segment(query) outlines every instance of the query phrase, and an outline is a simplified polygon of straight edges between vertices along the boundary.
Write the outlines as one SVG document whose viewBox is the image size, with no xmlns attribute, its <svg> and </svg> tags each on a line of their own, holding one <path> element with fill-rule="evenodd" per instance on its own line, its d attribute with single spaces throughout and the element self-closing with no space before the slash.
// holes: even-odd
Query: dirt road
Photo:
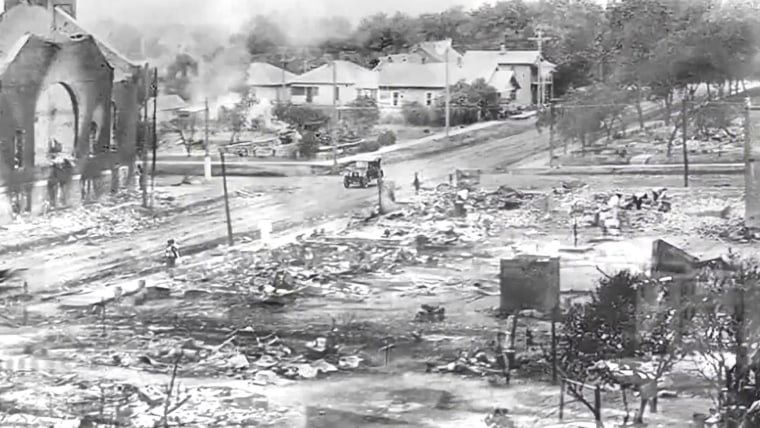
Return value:
<svg viewBox="0 0 760 428">
<path fill-rule="evenodd" d="M 226 243 L 226 227 L 223 204 L 219 203 L 202 210 L 177 216 L 173 221 L 157 230 L 145 230 L 122 237 L 79 240 L 4 256 L 6 266 L 28 267 L 26 278 L 32 291 L 52 290 L 63 284 L 82 285 L 94 281 L 106 281 L 110 278 L 135 274 L 159 267 L 166 239 L 175 238 L 185 251 L 198 252 Z M 263 183 L 271 184 L 272 188 L 281 187 L 296 188 L 292 192 L 270 193 L 254 198 L 232 198 L 231 213 L 235 239 L 255 239 L 259 221 L 265 219 L 272 220 L 277 231 L 295 224 L 327 216 L 344 215 L 355 209 L 370 205 L 376 198 L 376 189 L 344 189 L 339 177 L 315 177 L 251 178 L 251 184 L 260 188 Z M 546 132 L 541 136 L 533 130 L 510 137 L 489 141 L 418 159 L 403 160 L 385 167 L 386 177 L 407 190 L 411 187 L 414 172 L 419 172 L 425 186 L 438 183 L 456 168 L 490 168 L 517 161 L 546 149 L 548 145 Z"/>
</svg>

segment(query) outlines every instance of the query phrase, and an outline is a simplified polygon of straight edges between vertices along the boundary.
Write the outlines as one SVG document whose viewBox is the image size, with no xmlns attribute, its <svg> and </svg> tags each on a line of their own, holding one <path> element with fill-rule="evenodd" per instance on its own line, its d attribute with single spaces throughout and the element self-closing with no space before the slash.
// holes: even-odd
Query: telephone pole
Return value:
<svg viewBox="0 0 760 428">
<path fill-rule="evenodd" d="M 333 114 L 333 120 L 331 136 L 331 142 L 333 150 L 333 156 L 334 166 L 337 167 L 337 150 L 336 131 L 338 116 L 337 104 L 339 92 L 339 89 L 337 85 L 337 64 L 335 59 L 333 57 L 332 61 L 332 76 L 333 94 L 332 98 Z"/>
<path fill-rule="evenodd" d="M 547 37 L 543 37 L 543 30 L 539 29 L 536 32 L 536 37 L 529 38 L 529 40 L 536 41 L 537 43 L 539 53 L 538 72 L 538 91 L 537 102 L 539 107 L 543 107 L 545 98 L 545 90 L 543 78 L 543 42 L 551 39 Z"/>
<path fill-rule="evenodd" d="M 142 194 L 142 204 L 144 208 L 148 208 L 149 206 L 147 173 L 148 171 L 148 142 L 149 134 L 148 109 L 148 101 L 150 97 L 150 91 L 145 93 L 145 97 L 143 101 L 143 126 L 142 147 L 141 158 L 142 170 L 140 176 L 140 183 Z M 143 69 L 143 74 L 144 84 L 147 84 L 149 77 L 149 67 L 146 62 Z"/>
<path fill-rule="evenodd" d="M 450 78 L 449 73 L 449 55 L 450 47 L 448 44 L 445 51 L 445 133 L 446 137 L 449 137 L 450 131 L 450 100 L 451 96 L 450 91 L 450 86 L 449 82 Z"/>
<path fill-rule="evenodd" d="M 153 99 L 152 126 L 152 156 L 151 179 L 151 193 L 150 204 L 153 208 L 154 191 L 155 187 L 156 158 L 157 154 L 157 130 L 156 126 L 157 122 L 157 107 L 158 85 L 158 69 L 154 67 L 153 74 L 153 82 L 151 86 Z"/>
<path fill-rule="evenodd" d="M 210 114 L 209 109 L 208 98 L 205 99 L 204 120 L 204 124 L 205 128 L 204 133 L 204 146 L 205 150 L 204 165 L 204 178 L 209 181 L 212 177 L 211 159 L 209 148 L 209 118 Z"/>
</svg>

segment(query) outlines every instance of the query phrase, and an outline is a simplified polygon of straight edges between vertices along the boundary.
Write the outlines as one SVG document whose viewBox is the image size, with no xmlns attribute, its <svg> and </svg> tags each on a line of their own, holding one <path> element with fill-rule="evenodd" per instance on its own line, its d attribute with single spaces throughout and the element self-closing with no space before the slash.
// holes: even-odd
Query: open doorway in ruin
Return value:
<svg viewBox="0 0 760 428">
<path fill-rule="evenodd" d="M 49 86 L 39 94 L 35 110 L 34 147 L 34 165 L 38 167 L 51 166 L 52 170 L 48 185 L 49 203 L 52 207 L 64 206 L 67 202 L 67 195 L 69 190 L 71 174 L 73 170 L 73 163 L 76 158 L 78 123 L 78 113 L 76 100 L 71 89 L 62 83 L 56 83 Z"/>
</svg>

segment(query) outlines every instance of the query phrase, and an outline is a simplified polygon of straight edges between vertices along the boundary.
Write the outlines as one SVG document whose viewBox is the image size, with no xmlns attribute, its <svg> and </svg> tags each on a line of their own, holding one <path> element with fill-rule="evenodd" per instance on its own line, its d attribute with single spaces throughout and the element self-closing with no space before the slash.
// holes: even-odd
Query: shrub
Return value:
<svg viewBox="0 0 760 428">
<path fill-rule="evenodd" d="M 347 123 L 357 132 L 361 134 L 365 134 L 372 130 L 372 128 L 380 121 L 380 112 L 376 102 L 374 99 L 367 97 L 360 97 L 348 104 L 349 107 L 355 108 L 353 109 L 346 110 L 345 117 Z"/>
<path fill-rule="evenodd" d="M 308 131 L 304 132 L 300 141 L 298 149 L 300 156 L 306 158 L 312 158 L 318 150 L 320 143 L 314 132 Z"/>
<path fill-rule="evenodd" d="M 329 116 L 323 111 L 317 108 L 306 106 L 300 106 L 289 104 L 280 104 L 275 107 L 274 113 L 277 118 L 289 124 L 296 126 L 300 131 L 306 123 L 319 122 L 328 120 Z"/>
<path fill-rule="evenodd" d="M 430 109 L 417 102 L 412 102 L 410 103 L 405 103 L 402 107 L 402 114 L 406 123 L 412 126 L 429 126 L 431 122 L 431 115 Z"/>
<path fill-rule="evenodd" d="M 377 137 L 377 142 L 379 146 L 389 146 L 395 144 L 397 140 L 396 134 L 390 130 L 385 130 Z"/>
<path fill-rule="evenodd" d="M 359 151 L 362 152 L 373 152 L 379 150 L 381 146 L 380 145 L 378 141 L 367 140 L 367 141 L 362 142 L 359 146 Z"/>
</svg>

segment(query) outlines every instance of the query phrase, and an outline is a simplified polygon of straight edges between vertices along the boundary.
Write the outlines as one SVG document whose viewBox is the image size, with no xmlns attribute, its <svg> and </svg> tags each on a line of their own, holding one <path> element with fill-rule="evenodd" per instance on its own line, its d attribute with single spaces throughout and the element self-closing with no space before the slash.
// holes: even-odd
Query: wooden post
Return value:
<svg viewBox="0 0 760 428">
<path fill-rule="evenodd" d="M 157 106 L 158 84 L 158 72 L 157 68 L 154 68 L 152 90 L 153 101 L 152 124 L 152 157 L 151 180 L 151 191 L 150 206 L 153 207 L 155 183 L 156 162 L 157 148 Z"/>
<path fill-rule="evenodd" d="M 683 150 L 684 174 L 684 187 L 689 187 L 689 163 L 688 159 L 687 136 L 687 102 L 684 98 L 682 101 L 682 116 Z"/>
<path fill-rule="evenodd" d="M 378 176 L 377 182 L 378 190 L 378 214 L 381 215 L 383 214 L 382 209 L 382 201 L 383 187 L 384 181 L 382 176 Z M 377 173 L 380 174 L 380 172 Z"/>
<path fill-rule="evenodd" d="M 552 311 L 551 330 L 551 341 L 552 363 L 552 383 L 556 385 L 558 378 L 557 355 L 557 349 L 556 326 L 558 308 L 554 308 Z M 564 388 L 564 381 L 563 386 Z"/>
<path fill-rule="evenodd" d="M 594 405 L 595 419 L 597 422 L 601 422 L 601 388 L 598 384 L 595 388 L 594 393 Z"/>
<path fill-rule="evenodd" d="M 142 194 L 142 205 L 145 209 L 149 207 L 148 182 L 148 137 L 150 128 L 148 120 L 148 101 L 152 91 L 146 91 L 144 100 L 143 101 L 143 131 L 141 159 L 142 169 L 140 179 L 140 183 Z M 148 83 L 148 65 L 146 63 L 143 70 L 144 85 Z"/>
<path fill-rule="evenodd" d="M 517 325 L 518 321 L 519 311 L 515 311 L 513 315 L 513 322 L 511 327 L 510 342 L 510 348 L 515 351 L 516 341 Z"/>
<path fill-rule="evenodd" d="M 226 216 L 227 228 L 228 240 L 229 246 L 233 246 L 234 244 L 229 203 L 228 191 L 225 159 L 223 150 L 219 149 L 220 156 L 222 172 L 223 181 L 223 185 L 225 204 L 225 212 Z"/>
<path fill-rule="evenodd" d="M 564 401 L 566 386 L 566 382 L 562 379 L 560 391 L 559 413 L 559 420 L 561 421 L 563 420 L 564 408 L 565 402 Z"/>
<path fill-rule="evenodd" d="M 450 100 L 451 96 L 449 84 L 449 48 L 447 45 L 445 52 L 445 134 L 448 138 L 450 134 Z"/>
<path fill-rule="evenodd" d="M 554 166 L 554 129 L 555 111 L 555 107 L 553 99 L 550 104 L 549 131 L 549 154 L 550 158 L 549 163 L 550 168 Z"/>
</svg>

